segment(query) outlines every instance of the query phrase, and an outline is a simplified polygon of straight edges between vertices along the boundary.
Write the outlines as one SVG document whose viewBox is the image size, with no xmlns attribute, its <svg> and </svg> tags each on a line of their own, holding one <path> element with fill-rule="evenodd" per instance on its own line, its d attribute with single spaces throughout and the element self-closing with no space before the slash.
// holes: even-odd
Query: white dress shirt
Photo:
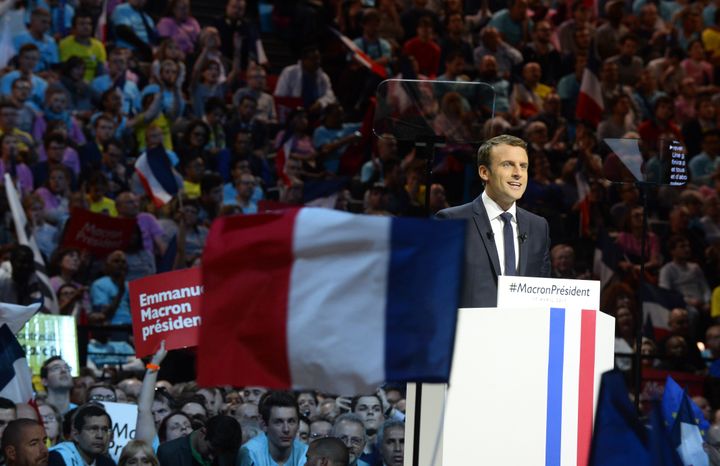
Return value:
<svg viewBox="0 0 720 466">
<path fill-rule="evenodd" d="M 500 216 L 505 211 L 493 200 L 484 191 L 482 194 L 482 201 L 488 216 L 494 237 L 493 241 L 496 247 L 501 269 L 501 275 L 505 275 L 504 237 L 503 232 L 504 222 Z M 513 229 L 513 233 L 515 253 L 516 270 L 519 270 L 519 246 L 518 229 L 516 211 L 516 202 L 506 211 L 512 215 L 511 225 Z"/>
</svg>

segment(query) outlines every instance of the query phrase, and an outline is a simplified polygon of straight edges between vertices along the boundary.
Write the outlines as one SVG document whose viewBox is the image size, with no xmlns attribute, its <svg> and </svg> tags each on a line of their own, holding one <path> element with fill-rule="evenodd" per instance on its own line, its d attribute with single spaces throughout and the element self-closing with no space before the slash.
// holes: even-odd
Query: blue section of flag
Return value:
<svg viewBox="0 0 720 466">
<path fill-rule="evenodd" d="M 622 372 L 615 370 L 604 373 L 602 377 L 597 407 L 590 456 L 588 466 L 609 466 L 626 465 L 641 466 L 650 465 L 647 434 L 645 427 L 640 423 L 635 409 L 631 403 Z"/>
<path fill-rule="evenodd" d="M 303 202 L 306 203 L 310 202 L 316 199 L 330 196 L 345 188 L 349 181 L 347 177 L 339 177 L 325 180 L 312 180 L 304 183 L 303 188 Z"/>
<path fill-rule="evenodd" d="M 676 466 L 681 464 L 675 450 L 673 449 L 669 434 L 669 430 L 664 424 L 661 405 L 659 401 L 654 401 L 652 410 L 650 414 L 649 448 L 650 450 L 650 464 L 653 466 Z"/>
<path fill-rule="evenodd" d="M 681 460 L 683 465 L 688 466 L 709 466 L 708 457 L 703 448 L 703 439 L 692 408 L 692 402 L 684 391 L 674 424 L 671 431 L 672 444 Z"/>
<path fill-rule="evenodd" d="M 414 380 L 420 382 L 446 382 L 449 376 L 462 279 L 462 268 L 465 245 L 465 221 L 437 221 L 424 219 L 396 218 L 391 220 L 391 241 L 386 308 L 386 341 L 385 356 L 386 378 L 387 382 Z"/>
<path fill-rule="evenodd" d="M 688 397 L 684 389 L 669 376 L 667 376 L 661 405 L 664 422 L 667 428 L 670 429 L 673 427 L 684 398 L 686 397 L 695 421 L 699 426 L 702 436 L 706 433 L 710 427 L 709 422 L 705 419 L 703 414 L 699 407 Z"/>
<path fill-rule="evenodd" d="M 550 315 L 548 369 L 547 402 L 546 435 L 546 465 L 560 464 L 562 423 L 562 399 L 564 355 L 565 309 L 559 308 L 551 308 Z"/>
<path fill-rule="evenodd" d="M 7 324 L 3 324 L 0 328 L 0 390 L 7 386 L 16 375 L 13 365 L 17 360 L 25 357 L 25 353 Z"/>
<path fill-rule="evenodd" d="M 166 192 L 171 195 L 176 195 L 180 189 L 177 178 L 175 176 L 169 156 L 162 146 L 158 146 L 147 150 L 147 162 L 155 178 Z"/>
<path fill-rule="evenodd" d="M 682 294 L 670 290 L 657 287 L 647 283 L 643 282 L 639 290 L 639 295 L 642 302 L 653 302 L 665 308 L 669 311 L 677 307 L 685 308 L 685 302 Z"/>
</svg>

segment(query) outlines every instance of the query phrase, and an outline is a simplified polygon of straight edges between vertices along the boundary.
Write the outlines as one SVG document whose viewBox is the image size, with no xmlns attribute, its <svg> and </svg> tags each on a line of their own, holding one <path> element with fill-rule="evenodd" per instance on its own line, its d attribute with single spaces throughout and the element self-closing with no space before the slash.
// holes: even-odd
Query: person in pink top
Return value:
<svg viewBox="0 0 720 466">
<path fill-rule="evenodd" d="M 190 4 L 189 0 L 170 0 L 168 7 L 168 15 L 164 17 L 158 22 L 157 26 L 158 36 L 165 38 L 172 38 L 181 50 L 186 54 L 192 53 L 194 49 L 201 30 L 199 23 L 190 13 Z"/>
</svg>

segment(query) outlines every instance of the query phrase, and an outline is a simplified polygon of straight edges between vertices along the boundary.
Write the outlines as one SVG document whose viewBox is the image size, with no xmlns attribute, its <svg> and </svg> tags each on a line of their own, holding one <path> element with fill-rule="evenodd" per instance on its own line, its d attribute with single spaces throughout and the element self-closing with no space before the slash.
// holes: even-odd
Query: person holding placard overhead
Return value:
<svg viewBox="0 0 720 466">
<path fill-rule="evenodd" d="M 546 220 L 517 206 L 516 202 L 522 197 L 527 187 L 529 162 L 525 142 L 515 136 L 501 135 L 485 141 L 478 150 L 477 161 L 479 175 L 484 185 L 484 192 L 470 203 L 442 210 L 437 213 L 437 217 L 443 219 L 468 219 L 466 242 L 465 271 L 461 307 L 496 307 L 498 275 L 508 275 L 550 277 L 549 228 Z"/>
</svg>

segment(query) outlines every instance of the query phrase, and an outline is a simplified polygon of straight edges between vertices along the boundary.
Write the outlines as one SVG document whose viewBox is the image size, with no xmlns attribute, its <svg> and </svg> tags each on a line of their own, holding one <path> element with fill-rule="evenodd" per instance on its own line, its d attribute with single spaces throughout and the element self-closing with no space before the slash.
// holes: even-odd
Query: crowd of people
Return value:
<svg viewBox="0 0 720 466">
<path fill-rule="evenodd" d="M 144 363 L 133 356 L 128 281 L 165 271 L 198 266 L 212 220 L 223 215 L 252 214 L 282 205 L 316 205 L 370 215 L 425 216 L 474 198 L 480 192 L 474 143 L 501 134 L 515 134 L 527 141 L 531 176 L 520 206 L 548 219 L 552 241 L 552 273 L 555 278 L 603 279 L 602 311 L 617 317 L 616 351 L 635 354 L 635 332 L 644 322 L 638 282 L 676 292 L 681 303 L 669 311 L 665 336 L 647 333 L 640 349 L 645 366 L 719 378 L 720 340 L 720 134 L 719 121 L 720 9 L 717 1 L 619 0 L 550 2 L 539 0 L 341 0 L 261 1 L 227 0 L 219 17 L 197 20 L 188 0 L 0 0 L 0 175 L 9 175 L 21 197 L 30 233 L 44 259 L 50 287 L 44 286 L 32 248 L 19 244 L 8 201 L 2 192 L 0 302 L 29 304 L 51 292 L 57 304 L 42 311 L 74 316 L 90 336 L 82 374 L 73 381 L 66 361 L 50 358 L 43 367 L 36 408 L 0 400 L 3 460 L 8 464 L 105 464 L 111 420 L 100 403 L 110 401 L 138 403 L 137 437 L 122 453 L 120 464 L 225 464 L 237 457 L 240 465 L 299 464 L 320 454 L 328 458 L 347 448 L 351 465 L 402 465 L 404 389 L 388 388 L 350 400 L 329 394 L 268 392 L 260 387 L 197 388 L 187 353 L 157 380 L 159 362 Z M 662 158 L 668 140 L 684 143 L 690 183 L 684 187 L 655 186 L 640 193 L 607 140 L 635 139 L 646 160 Z M 137 221 L 129 248 L 103 257 L 63 245 L 63 232 L 73 208 Z M 135 162 L 145 155 L 182 178 L 180 193 L 168 203 L 155 203 L 152 190 L 135 171 Z M 601 98 L 592 114 L 580 90 L 586 70 L 596 70 Z M 430 154 L 415 142 L 445 141 Z M 385 77 L 409 80 L 417 84 L 380 84 Z M 629 358 L 618 356 L 617 367 L 630 371 Z M 720 400 L 708 394 L 707 408 L 720 408 Z M 644 218 L 649 218 L 649 231 L 642 251 Z M 354 43 L 355 52 L 342 42 L 341 35 Z"/>
</svg>

